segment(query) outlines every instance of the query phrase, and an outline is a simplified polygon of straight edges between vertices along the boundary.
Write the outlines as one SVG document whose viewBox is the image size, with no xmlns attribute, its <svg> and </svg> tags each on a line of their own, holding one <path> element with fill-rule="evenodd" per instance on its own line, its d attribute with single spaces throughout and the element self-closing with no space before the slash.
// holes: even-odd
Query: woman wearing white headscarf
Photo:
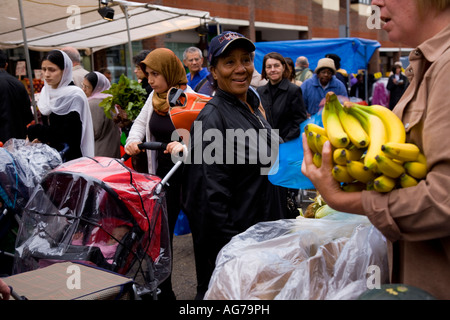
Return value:
<svg viewBox="0 0 450 320">
<path fill-rule="evenodd" d="M 74 85 L 72 79 L 72 63 L 69 57 L 63 52 L 59 50 L 53 50 L 46 55 L 42 61 L 42 69 L 44 76 L 44 87 L 40 95 L 38 106 L 40 111 L 44 116 L 48 116 L 48 120 L 50 129 L 50 146 L 61 152 L 68 145 L 68 149 L 63 156 L 63 160 L 67 161 L 84 156 L 90 157 L 94 157 L 94 136 L 92 119 L 87 98 L 82 89 Z"/>
<path fill-rule="evenodd" d="M 120 130 L 113 120 L 105 115 L 103 108 L 98 105 L 110 94 L 101 93 L 110 88 L 110 81 L 102 73 L 94 71 L 86 74 L 83 80 L 82 88 L 88 98 L 91 113 L 93 122 L 95 145 L 95 156 L 101 156 L 115 158 L 120 158 Z"/>
</svg>

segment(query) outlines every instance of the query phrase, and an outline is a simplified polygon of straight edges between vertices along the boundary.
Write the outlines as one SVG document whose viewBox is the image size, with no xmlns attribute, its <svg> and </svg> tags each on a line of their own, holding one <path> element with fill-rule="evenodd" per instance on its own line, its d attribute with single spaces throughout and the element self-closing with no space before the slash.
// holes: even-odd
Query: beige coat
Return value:
<svg viewBox="0 0 450 320">
<path fill-rule="evenodd" d="M 370 220 L 392 243 L 393 254 L 392 265 L 392 282 L 409 284 L 423 289 L 440 299 L 450 299 L 450 89 L 449 85 L 450 71 L 450 25 L 434 37 L 423 43 L 410 54 L 410 66 L 405 70 L 410 82 L 409 87 L 393 111 L 403 120 L 407 134 L 407 141 L 417 144 L 427 157 L 428 173 L 426 179 L 420 182 L 418 186 L 395 190 L 387 194 L 363 191 L 363 206 Z"/>
</svg>

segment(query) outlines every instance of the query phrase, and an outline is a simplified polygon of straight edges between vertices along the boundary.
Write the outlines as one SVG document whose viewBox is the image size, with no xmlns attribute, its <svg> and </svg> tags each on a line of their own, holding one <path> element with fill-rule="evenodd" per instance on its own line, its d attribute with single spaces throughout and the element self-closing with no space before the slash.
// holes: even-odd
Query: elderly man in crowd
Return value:
<svg viewBox="0 0 450 320">
<path fill-rule="evenodd" d="M 81 62 L 81 56 L 77 48 L 71 47 L 65 47 L 61 49 L 63 51 L 68 55 L 72 62 L 73 66 L 72 70 L 72 74 L 73 80 L 75 85 L 81 88 L 83 87 L 84 76 L 90 72 L 82 67 Z"/>
<path fill-rule="evenodd" d="M 327 93 L 331 91 L 340 96 L 348 97 L 347 90 L 341 81 L 338 80 L 335 75 L 336 71 L 335 65 L 333 60 L 329 58 L 324 58 L 319 60 L 318 64 L 313 77 L 303 82 L 301 86 L 304 102 L 307 108 L 308 116 L 316 114 L 320 109 L 322 100 L 324 99 Z"/>
<path fill-rule="evenodd" d="M 207 68 L 203 68 L 203 56 L 202 52 L 199 48 L 195 47 L 189 47 L 184 51 L 183 56 L 183 62 L 185 66 L 190 70 L 187 74 L 188 85 L 194 90 L 201 80 L 208 76 L 209 72 Z"/>
<path fill-rule="evenodd" d="M 299 81 L 303 82 L 313 76 L 313 73 L 309 67 L 309 63 L 308 59 L 304 56 L 299 56 L 296 60 L 295 66 L 295 70 L 296 74 L 295 79 Z"/>
</svg>

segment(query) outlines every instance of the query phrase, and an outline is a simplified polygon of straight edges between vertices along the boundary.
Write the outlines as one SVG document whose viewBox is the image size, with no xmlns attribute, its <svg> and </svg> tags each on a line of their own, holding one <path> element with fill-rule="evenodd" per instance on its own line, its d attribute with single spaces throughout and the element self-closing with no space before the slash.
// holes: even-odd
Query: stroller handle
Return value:
<svg viewBox="0 0 450 320">
<path fill-rule="evenodd" d="M 166 149 L 168 144 L 167 143 L 159 142 L 146 142 L 138 144 L 139 149 L 144 150 L 144 149 L 153 150 L 162 150 Z"/>
<path fill-rule="evenodd" d="M 167 143 L 159 142 L 146 142 L 138 144 L 138 148 L 141 150 L 163 150 L 167 148 Z M 121 160 L 123 163 L 131 157 L 129 154 L 124 154 L 124 155 Z"/>
</svg>

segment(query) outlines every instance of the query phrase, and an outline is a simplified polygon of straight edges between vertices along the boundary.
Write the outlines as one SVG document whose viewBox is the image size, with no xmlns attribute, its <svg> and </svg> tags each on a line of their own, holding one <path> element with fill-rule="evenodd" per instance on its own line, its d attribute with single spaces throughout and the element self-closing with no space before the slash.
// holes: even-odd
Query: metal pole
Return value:
<svg viewBox="0 0 450 320">
<path fill-rule="evenodd" d="M 127 6 L 125 5 L 121 5 L 125 15 L 126 25 L 127 27 L 128 43 L 129 58 L 131 70 L 133 70 L 133 61 L 132 46 L 130 32 L 128 15 Z M 135 79 L 135 74 L 132 72 L 131 71 L 133 79 Z"/>
<path fill-rule="evenodd" d="M 94 52 L 92 51 L 92 47 L 91 50 L 90 60 L 91 64 L 91 71 L 94 71 L 95 69 Z"/>
<path fill-rule="evenodd" d="M 347 0 L 346 5 L 346 17 L 347 21 L 346 28 L 346 37 L 350 37 L 350 0 Z"/>
<path fill-rule="evenodd" d="M 26 33 L 26 29 L 24 21 L 23 12 L 22 0 L 18 0 L 22 29 L 22 31 L 24 42 L 24 49 L 26 58 L 27 66 L 27 72 L 29 76 L 30 84 L 30 89 L 31 99 L 33 109 L 34 119 L 37 124 L 38 121 L 36 103 L 34 95 L 33 77 L 31 68 L 31 64 L 30 59 L 28 47 Z"/>
<path fill-rule="evenodd" d="M 213 23 L 216 23 L 216 32 L 218 36 L 221 32 L 220 31 L 220 25 L 216 18 L 212 18 L 211 20 L 215 22 Z"/>
</svg>

